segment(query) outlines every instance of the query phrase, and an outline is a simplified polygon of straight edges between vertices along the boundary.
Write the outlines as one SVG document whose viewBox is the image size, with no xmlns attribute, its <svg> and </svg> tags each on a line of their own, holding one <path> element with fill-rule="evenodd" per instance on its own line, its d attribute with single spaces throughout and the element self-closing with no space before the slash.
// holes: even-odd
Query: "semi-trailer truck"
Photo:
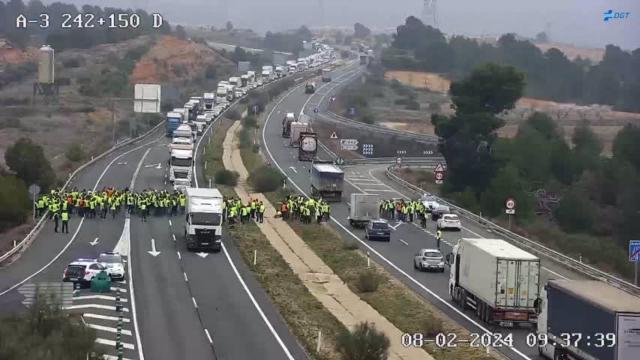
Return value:
<svg viewBox="0 0 640 360">
<path fill-rule="evenodd" d="M 376 194 L 352 193 L 350 196 L 348 223 L 353 227 L 363 228 L 372 220 L 378 219 L 380 216 L 380 196 Z"/>
<path fill-rule="evenodd" d="M 204 111 L 212 111 L 214 106 L 215 106 L 215 100 L 216 94 L 214 93 L 204 93 L 203 95 L 204 107 Z"/>
<path fill-rule="evenodd" d="M 320 196 L 327 201 L 331 201 L 340 202 L 342 199 L 344 176 L 344 172 L 338 167 L 332 164 L 318 163 L 313 163 L 311 171 L 311 192 L 313 197 Z"/>
<path fill-rule="evenodd" d="M 282 124 L 282 137 L 287 138 L 289 138 L 291 134 L 291 124 L 296 121 L 294 113 L 287 113 L 283 119 Z"/>
<path fill-rule="evenodd" d="M 166 116 L 166 121 L 165 125 L 166 131 L 166 136 L 171 137 L 173 136 L 173 132 L 179 127 L 182 122 L 183 116 L 181 113 L 175 112 L 169 112 Z"/>
<path fill-rule="evenodd" d="M 300 161 L 313 161 L 317 153 L 317 134 L 312 132 L 301 132 L 299 136 L 298 159 Z"/>
<path fill-rule="evenodd" d="M 447 255 L 447 260 L 451 265 L 449 284 L 449 293 L 454 302 L 464 309 L 470 308 L 474 310 L 479 318 L 487 323 L 505 327 L 512 327 L 518 325 L 534 325 L 537 320 L 537 306 L 540 300 L 540 262 L 539 258 L 501 239 L 469 238 L 461 238 L 453 248 L 452 253 Z"/>
<path fill-rule="evenodd" d="M 186 203 L 185 209 L 186 215 L 185 228 L 184 233 L 187 249 L 191 251 L 200 250 L 212 250 L 217 252 L 221 250 L 222 224 L 223 198 L 218 189 L 212 188 L 193 188 L 189 187 L 185 189 Z"/>
<path fill-rule="evenodd" d="M 308 82 L 305 86 L 305 93 L 307 94 L 311 94 L 315 93 L 316 88 L 316 84 L 313 82 L 309 83 Z"/>
<path fill-rule="evenodd" d="M 542 291 L 541 309 L 538 319 L 536 338 L 540 354 L 549 359 L 602 360 L 625 360 L 640 359 L 640 298 L 639 298 L 598 280 L 557 280 L 549 280 Z"/>
</svg>

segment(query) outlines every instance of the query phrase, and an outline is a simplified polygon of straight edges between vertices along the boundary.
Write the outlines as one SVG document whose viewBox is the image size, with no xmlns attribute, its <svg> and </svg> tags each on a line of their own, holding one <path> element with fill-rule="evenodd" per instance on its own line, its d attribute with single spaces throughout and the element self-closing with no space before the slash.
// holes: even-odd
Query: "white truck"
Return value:
<svg viewBox="0 0 640 360">
<path fill-rule="evenodd" d="M 181 123 L 185 123 L 188 122 L 188 113 L 187 109 L 183 108 L 174 108 L 172 112 L 179 113 L 181 116 Z"/>
<path fill-rule="evenodd" d="M 286 75 L 285 68 L 282 66 L 276 66 L 275 70 L 275 74 L 277 78 L 280 78 L 285 76 Z"/>
<path fill-rule="evenodd" d="M 246 74 L 242 75 L 241 76 L 241 88 L 246 89 L 250 89 L 249 82 L 249 76 Z"/>
<path fill-rule="evenodd" d="M 263 66 L 262 69 L 262 78 L 263 84 L 265 84 L 272 81 L 275 77 L 273 66 Z"/>
<path fill-rule="evenodd" d="M 537 305 L 540 300 L 540 262 L 539 258 L 501 239 L 469 238 L 461 238 L 453 248 L 452 253 L 448 254 L 446 258 L 451 267 L 449 282 L 449 292 L 452 299 L 463 309 L 469 308 L 474 310 L 480 319 L 487 323 L 505 327 L 512 327 L 516 325 L 534 325 L 537 320 Z"/>
<path fill-rule="evenodd" d="M 203 134 L 207 124 L 207 116 L 203 114 L 204 115 L 198 115 L 194 123 L 196 127 L 196 131 L 198 136 L 200 136 Z"/>
<path fill-rule="evenodd" d="M 189 137 L 174 137 L 170 145 L 170 150 L 178 149 L 179 150 L 189 150 L 193 152 L 194 146 L 193 139 Z"/>
<path fill-rule="evenodd" d="M 295 121 L 291 123 L 290 128 L 290 146 L 297 147 L 299 146 L 300 134 L 308 131 L 309 127 L 308 123 L 304 123 L 297 121 Z"/>
<path fill-rule="evenodd" d="M 348 216 L 349 224 L 353 227 L 364 227 L 372 220 L 378 219 L 380 216 L 380 196 L 376 194 L 351 193 L 350 197 L 349 210 L 349 218 Z"/>
<path fill-rule="evenodd" d="M 179 128 L 174 130 L 173 134 L 173 138 L 189 138 L 193 140 L 192 132 L 191 128 L 188 123 L 184 123 L 177 127 Z"/>
<path fill-rule="evenodd" d="M 191 186 L 193 159 L 193 154 L 192 150 L 172 149 L 171 152 L 171 156 L 169 162 L 169 172 L 168 177 L 175 190 L 179 190 Z"/>
<path fill-rule="evenodd" d="M 215 93 L 204 93 L 203 95 L 204 107 L 204 111 L 211 111 L 215 105 L 215 101 L 216 95 Z"/>
<path fill-rule="evenodd" d="M 602 281 L 596 280 L 557 280 L 549 280 L 542 292 L 542 298 L 535 337 L 541 355 L 549 359 L 610 360 L 640 359 L 640 298 L 629 294 Z"/>
<path fill-rule="evenodd" d="M 212 188 L 193 188 L 189 187 L 184 190 L 186 197 L 186 217 L 184 234 L 187 249 L 191 251 L 200 250 L 212 250 L 217 252 L 221 250 L 223 207 L 223 197 L 218 189 Z"/>
<path fill-rule="evenodd" d="M 230 77 L 228 81 L 230 85 L 233 85 L 235 89 L 236 88 L 241 86 L 241 82 L 240 77 Z"/>
<path fill-rule="evenodd" d="M 217 87 L 216 94 L 216 103 L 219 104 L 226 104 L 228 103 L 227 96 L 227 89 L 226 85 L 220 85 Z"/>
<path fill-rule="evenodd" d="M 255 71 L 248 71 L 246 75 L 247 75 L 249 88 L 253 89 L 253 88 L 257 87 L 256 75 Z"/>
</svg>

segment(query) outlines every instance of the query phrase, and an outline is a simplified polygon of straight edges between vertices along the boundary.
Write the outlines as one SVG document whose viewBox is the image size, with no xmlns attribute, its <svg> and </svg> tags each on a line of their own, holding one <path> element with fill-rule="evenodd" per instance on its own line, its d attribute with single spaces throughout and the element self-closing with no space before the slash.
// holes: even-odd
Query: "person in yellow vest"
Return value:
<svg viewBox="0 0 640 360">
<path fill-rule="evenodd" d="M 266 208 L 262 201 L 260 201 L 257 205 L 257 221 L 261 223 L 263 223 L 264 215 Z"/>
<path fill-rule="evenodd" d="M 147 207 L 146 200 L 142 199 L 139 204 L 140 211 L 141 215 L 141 220 L 144 222 L 146 222 L 146 218 L 147 212 L 146 213 Z"/>
<path fill-rule="evenodd" d="M 185 213 L 186 200 L 186 196 L 184 194 L 180 194 L 179 198 L 179 202 L 182 215 L 183 214 Z"/>
<path fill-rule="evenodd" d="M 61 214 L 62 225 L 61 232 L 65 233 L 69 233 L 68 227 L 69 217 L 69 212 L 65 210 L 63 210 Z"/>
<path fill-rule="evenodd" d="M 257 204 L 257 200 L 255 199 L 251 199 L 250 204 L 250 217 L 253 219 L 257 218 L 256 217 Z"/>
</svg>

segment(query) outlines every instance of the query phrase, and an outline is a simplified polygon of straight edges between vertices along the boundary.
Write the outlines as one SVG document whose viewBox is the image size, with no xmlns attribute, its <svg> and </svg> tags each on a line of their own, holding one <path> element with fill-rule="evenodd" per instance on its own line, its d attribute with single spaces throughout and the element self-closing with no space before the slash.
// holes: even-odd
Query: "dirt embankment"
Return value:
<svg viewBox="0 0 640 360">
<path fill-rule="evenodd" d="M 515 108 L 502 116 L 506 121 L 506 125 L 498 131 L 499 135 L 505 137 L 512 137 L 516 135 L 519 124 L 531 114 L 536 111 L 546 113 L 554 119 L 563 130 L 568 140 L 572 137 L 574 128 L 583 121 L 587 121 L 603 143 L 605 153 L 610 153 L 613 140 L 620 129 L 625 125 L 630 123 L 640 125 L 640 114 L 612 110 L 610 106 L 602 105 L 590 105 L 586 106 L 569 103 L 560 103 L 552 101 L 523 97 L 516 104 Z M 419 89 L 441 94 L 447 94 L 451 81 L 437 74 L 421 72 L 403 71 L 389 71 L 384 74 L 387 80 L 395 79 L 406 85 Z M 392 118 L 384 117 L 385 121 L 378 124 L 392 128 L 433 134 L 433 128 L 427 118 L 423 118 L 418 121 L 396 121 Z M 444 114 L 452 113 L 447 104 L 440 105 L 440 112 Z M 421 104 L 424 109 L 429 104 Z"/>
<path fill-rule="evenodd" d="M 218 53 L 204 45 L 180 39 L 170 36 L 165 36 L 160 39 L 140 61 L 136 65 L 130 78 L 131 83 L 141 83 L 170 82 L 176 84 L 186 83 L 200 76 L 205 76 L 206 71 L 209 66 L 224 67 L 233 67 L 233 63 L 219 55 Z"/>
<path fill-rule="evenodd" d="M 38 50 L 34 48 L 29 48 L 22 50 L 16 48 L 10 47 L 0 47 L 0 64 L 21 64 L 29 62 L 35 62 L 38 54 Z"/>
</svg>

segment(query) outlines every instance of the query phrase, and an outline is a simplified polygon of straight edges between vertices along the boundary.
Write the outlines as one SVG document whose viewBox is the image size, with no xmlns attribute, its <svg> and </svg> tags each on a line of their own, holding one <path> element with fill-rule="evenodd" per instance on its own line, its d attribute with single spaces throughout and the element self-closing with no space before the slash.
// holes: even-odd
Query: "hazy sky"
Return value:
<svg viewBox="0 0 640 360">
<path fill-rule="evenodd" d="M 608 43 L 613 43 L 628 49 L 640 48 L 640 0 L 480 0 L 439 0 L 437 7 L 439 28 L 449 34 L 482 35 L 498 35 L 508 32 L 514 32 L 526 36 L 532 36 L 549 26 L 551 36 L 554 40 L 582 45 L 601 47 Z M 85 3 L 126 7 L 140 7 L 152 12 L 159 12 L 174 22 L 189 24 L 223 25 L 228 18 L 238 27 L 248 27 L 260 32 L 294 28 L 304 24 L 312 26 L 331 25 L 352 26 L 354 22 L 359 21 L 372 28 L 394 28 L 410 15 L 421 16 L 423 0 L 177 0 L 57 0 L 62 2 Z M 603 12 L 609 10 L 631 12 L 629 19 L 603 22 Z M 320 9 L 324 2 L 324 17 Z"/>
</svg>

